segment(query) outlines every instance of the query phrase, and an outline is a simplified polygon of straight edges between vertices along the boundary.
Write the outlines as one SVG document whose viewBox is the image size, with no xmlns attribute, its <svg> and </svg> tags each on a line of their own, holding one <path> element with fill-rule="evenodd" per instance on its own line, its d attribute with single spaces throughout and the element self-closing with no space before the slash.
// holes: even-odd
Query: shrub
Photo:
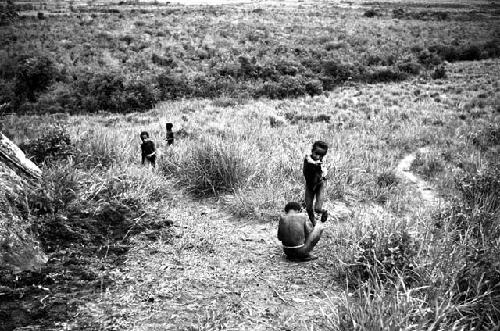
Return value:
<svg viewBox="0 0 500 331">
<path fill-rule="evenodd" d="M 0 5 L 0 26 L 4 26 L 10 24 L 10 23 L 18 18 L 16 7 L 12 0 L 6 0 L 8 1 L 4 4 Z"/>
<path fill-rule="evenodd" d="M 306 94 L 306 88 L 301 78 L 300 77 L 282 76 L 280 82 L 266 82 L 260 90 L 256 91 L 256 96 L 266 96 L 270 98 L 277 99 L 281 99 L 289 97 L 296 97 L 301 96 Z"/>
<path fill-rule="evenodd" d="M 250 173 L 250 168 L 246 161 L 246 156 L 241 151 L 237 143 L 229 143 L 218 140 L 207 140 L 192 146 L 188 152 L 180 155 L 174 155 L 161 164 L 162 170 L 166 175 L 178 180 L 179 184 L 186 187 L 188 191 L 197 196 L 202 196 L 217 195 L 227 192 L 233 192 L 244 184 Z"/>
<path fill-rule="evenodd" d="M 348 272 L 352 282 L 350 283 L 359 285 L 364 282 L 369 281 L 375 284 L 388 283 L 397 283 L 401 278 L 406 285 L 418 279 L 417 275 L 414 271 L 415 262 L 418 250 L 418 243 L 405 230 L 398 232 L 378 234 L 374 232 L 368 232 L 358 244 L 358 249 L 355 258 L 354 264 L 350 265 Z"/>
<path fill-rule="evenodd" d="M 171 67 L 173 67 L 174 61 L 174 59 L 170 57 L 163 57 L 156 54 L 153 54 L 152 57 L 152 62 L 160 66 Z"/>
<path fill-rule="evenodd" d="M 475 45 L 470 45 L 461 50 L 459 57 L 459 60 L 464 61 L 469 61 L 480 60 L 481 58 L 481 50 L 479 46 Z"/>
<path fill-rule="evenodd" d="M 391 68 L 383 67 L 379 67 L 366 73 L 363 79 L 364 80 L 369 83 L 378 83 L 382 82 L 383 83 L 395 81 L 400 81 L 408 78 L 408 73 L 398 71 Z"/>
<path fill-rule="evenodd" d="M 469 138 L 473 145 L 477 146 L 482 152 L 487 151 L 491 148 L 500 145 L 500 125 L 495 123 L 496 124 L 490 124 L 486 126 L 482 129 L 478 131 L 471 133 Z"/>
<path fill-rule="evenodd" d="M 327 90 L 331 90 L 337 85 L 350 79 L 353 79 L 357 77 L 353 66 L 349 65 L 341 64 L 337 62 L 333 61 L 326 61 L 322 63 L 322 75 L 321 79 L 323 83 L 323 87 Z"/>
<path fill-rule="evenodd" d="M 399 179 L 394 172 L 385 172 L 378 175 L 376 181 L 378 186 L 382 188 L 385 187 L 393 187 L 399 184 L 400 180 Z"/>
<path fill-rule="evenodd" d="M 97 137 L 93 136 L 93 132 L 82 137 L 77 141 L 75 143 L 75 151 L 74 156 L 75 166 L 82 169 L 103 168 L 108 168 L 119 159 L 118 151 L 113 141 L 110 141 L 109 137 Z"/>
<path fill-rule="evenodd" d="M 470 210 L 476 208 L 488 213 L 494 213 L 500 210 L 500 165 L 494 165 L 481 173 L 465 173 L 463 176 L 456 179 L 456 186 L 461 195 L 463 200 Z"/>
<path fill-rule="evenodd" d="M 39 92 L 45 91 L 52 83 L 56 77 L 57 73 L 56 67 L 51 59 L 44 55 L 22 55 L 17 60 L 15 83 L 15 91 L 20 100 L 27 99 L 32 102 L 36 101 L 36 94 Z"/>
<path fill-rule="evenodd" d="M 127 112 L 142 111 L 151 109 L 154 105 L 157 99 L 155 90 L 151 83 L 141 79 L 137 79 L 132 81 L 129 81 L 125 84 L 124 95 L 125 93 L 124 102 L 121 107 L 123 111 Z"/>
<path fill-rule="evenodd" d="M 363 16 L 371 18 L 371 17 L 382 16 L 382 15 L 377 9 L 371 8 L 364 12 Z"/>
<path fill-rule="evenodd" d="M 140 79 L 127 81 L 121 74 L 109 72 L 94 74 L 86 73 L 75 82 L 73 87 L 76 92 L 77 104 L 74 106 L 80 111 L 92 113 L 100 111 L 119 112 L 123 113 L 137 111 L 143 111 L 151 108 L 154 104 L 156 100 L 154 86 L 146 81 Z"/>
<path fill-rule="evenodd" d="M 312 96 L 319 95 L 323 94 L 323 84 L 320 80 L 314 79 L 316 80 L 310 80 L 306 82 L 305 87 L 307 93 Z"/>
<path fill-rule="evenodd" d="M 38 139 L 32 140 L 24 143 L 19 146 L 29 158 L 38 164 L 49 162 L 64 160 L 74 152 L 71 143 L 69 134 L 64 127 L 56 126 L 47 129 Z"/>
<path fill-rule="evenodd" d="M 447 77 L 446 72 L 446 67 L 443 65 L 436 67 L 431 75 L 431 78 L 434 79 L 443 79 Z"/>
<path fill-rule="evenodd" d="M 418 55 L 418 59 L 420 63 L 427 67 L 441 64 L 443 62 L 441 57 L 435 53 L 431 52 L 428 50 L 422 50 Z"/>
<path fill-rule="evenodd" d="M 497 220 L 500 213 L 500 168 L 497 164 L 481 172 L 466 172 L 457 177 L 455 181 L 456 187 L 460 195 L 444 219 L 456 233 L 455 237 L 460 239 L 464 248 L 461 258 L 459 270 L 455 278 L 455 285 L 452 289 L 452 301 L 457 309 L 449 313 L 451 319 L 460 318 L 460 323 L 467 329 L 473 326 L 478 329 L 490 329 L 500 322 L 500 313 L 497 308 L 500 304 L 500 267 L 498 239 L 500 235 L 500 225 Z"/>
<path fill-rule="evenodd" d="M 10 82 L 0 79 L 0 114 L 13 110 L 12 106 L 16 99 L 16 96 L 14 88 L 14 83 Z"/>
<path fill-rule="evenodd" d="M 158 85 L 160 92 L 160 100 L 173 100 L 181 98 L 190 96 L 192 94 L 192 90 L 187 81 L 185 77 L 180 74 L 175 74 L 168 72 L 160 74 L 156 77 Z"/>
<path fill-rule="evenodd" d="M 406 63 L 402 63 L 397 66 L 398 70 L 401 72 L 413 75 L 418 75 L 420 72 L 422 68 L 420 64 L 412 62 L 404 62 Z"/>
<path fill-rule="evenodd" d="M 35 191 L 30 191 L 27 201 L 29 209 L 31 214 L 39 216 L 47 214 L 54 214 L 66 210 L 72 202 L 76 200 L 78 196 L 80 187 L 77 174 L 71 164 L 60 164 L 53 167 L 45 167 L 43 172 L 41 184 Z"/>
</svg>

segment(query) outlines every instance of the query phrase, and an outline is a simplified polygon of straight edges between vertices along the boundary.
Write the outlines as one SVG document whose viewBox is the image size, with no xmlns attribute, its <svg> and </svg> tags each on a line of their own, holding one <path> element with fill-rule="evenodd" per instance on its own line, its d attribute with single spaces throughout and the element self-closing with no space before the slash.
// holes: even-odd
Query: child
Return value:
<svg viewBox="0 0 500 331">
<path fill-rule="evenodd" d="M 280 216 L 278 231 L 277 235 L 279 240 L 282 242 L 284 252 L 289 259 L 297 261 L 306 261 L 315 259 L 315 256 L 310 255 L 310 253 L 316 245 L 320 239 L 324 228 L 323 223 L 327 221 L 327 214 L 323 214 L 320 223 L 313 226 L 307 215 L 301 213 L 301 206 L 296 202 L 289 202 L 285 207 L 285 215 Z"/>
<path fill-rule="evenodd" d="M 173 124 L 171 123 L 166 123 L 166 140 L 168 145 L 172 145 L 174 142 L 174 135 L 172 130 L 173 126 Z"/>
<path fill-rule="evenodd" d="M 324 196 L 323 196 L 326 186 L 326 181 L 327 171 L 326 167 L 323 163 L 323 159 L 328 150 L 328 145 L 322 141 L 317 141 L 313 143 L 311 154 L 305 156 L 303 167 L 303 174 L 305 178 L 305 204 L 306 210 L 313 225 L 316 225 L 315 212 L 323 215 L 327 215 L 327 211 L 322 208 Z M 316 202 L 314 204 L 314 198 L 316 198 Z"/>
<path fill-rule="evenodd" d="M 142 163 L 144 166 L 146 159 L 153 167 L 154 168 L 155 167 L 156 153 L 155 146 L 154 142 L 149 139 L 149 135 L 148 132 L 145 131 L 141 132 L 140 137 L 142 141 L 141 148 Z"/>
</svg>

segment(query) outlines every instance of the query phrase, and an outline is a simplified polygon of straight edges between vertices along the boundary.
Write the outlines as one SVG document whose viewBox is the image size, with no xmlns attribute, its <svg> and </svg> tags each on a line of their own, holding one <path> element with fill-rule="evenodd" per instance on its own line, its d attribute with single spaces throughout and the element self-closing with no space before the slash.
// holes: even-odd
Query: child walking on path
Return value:
<svg viewBox="0 0 500 331">
<path fill-rule="evenodd" d="M 310 220 L 315 225 L 316 223 L 315 212 L 327 216 L 327 211 L 323 207 L 323 203 L 326 186 L 327 169 L 323 162 L 323 158 L 327 154 L 328 148 L 327 142 L 317 141 L 313 143 L 311 154 L 306 155 L 303 165 L 303 174 L 305 178 L 305 198 L 304 196 L 306 210 Z M 315 204 L 314 199 L 316 199 Z"/>
<path fill-rule="evenodd" d="M 141 161 L 142 165 L 144 165 L 146 160 L 153 166 L 153 169 L 155 167 L 156 155 L 156 151 L 154 141 L 150 140 L 148 132 L 145 131 L 141 132 L 140 137 L 142 141 L 141 148 L 141 157 L 142 157 Z"/>
</svg>

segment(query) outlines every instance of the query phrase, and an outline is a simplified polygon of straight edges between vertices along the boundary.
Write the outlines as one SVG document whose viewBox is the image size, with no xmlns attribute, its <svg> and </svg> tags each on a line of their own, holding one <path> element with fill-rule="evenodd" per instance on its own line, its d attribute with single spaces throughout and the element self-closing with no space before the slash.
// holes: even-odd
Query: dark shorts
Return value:
<svg viewBox="0 0 500 331">
<path fill-rule="evenodd" d="M 147 157 L 146 155 L 145 159 L 149 162 L 154 166 L 155 166 L 156 156 L 157 155 L 154 155 Z"/>
<path fill-rule="evenodd" d="M 309 256 L 310 249 L 308 251 L 305 245 L 299 248 L 291 248 L 283 247 L 284 252 L 287 257 L 291 259 L 296 259 L 305 258 Z"/>
</svg>

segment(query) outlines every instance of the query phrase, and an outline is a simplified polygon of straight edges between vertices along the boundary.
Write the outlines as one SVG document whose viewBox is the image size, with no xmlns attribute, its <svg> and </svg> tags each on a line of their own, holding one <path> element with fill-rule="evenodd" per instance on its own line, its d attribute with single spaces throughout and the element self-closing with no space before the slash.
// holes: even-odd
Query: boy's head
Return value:
<svg viewBox="0 0 500 331">
<path fill-rule="evenodd" d="M 140 137 L 142 141 L 143 141 L 149 138 L 149 135 L 147 131 L 143 131 L 140 133 Z"/>
<path fill-rule="evenodd" d="M 311 157 L 315 160 L 322 160 L 325 155 L 326 155 L 328 150 L 328 146 L 326 142 L 322 141 L 315 141 L 313 144 L 312 148 Z"/>
<path fill-rule="evenodd" d="M 173 127 L 173 123 L 166 123 L 166 129 L 170 131 Z"/>
<path fill-rule="evenodd" d="M 288 202 L 285 207 L 284 209 L 285 213 L 289 214 L 290 213 L 300 213 L 302 209 L 301 205 L 299 203 L 295 202 Z"/>
</svg>

